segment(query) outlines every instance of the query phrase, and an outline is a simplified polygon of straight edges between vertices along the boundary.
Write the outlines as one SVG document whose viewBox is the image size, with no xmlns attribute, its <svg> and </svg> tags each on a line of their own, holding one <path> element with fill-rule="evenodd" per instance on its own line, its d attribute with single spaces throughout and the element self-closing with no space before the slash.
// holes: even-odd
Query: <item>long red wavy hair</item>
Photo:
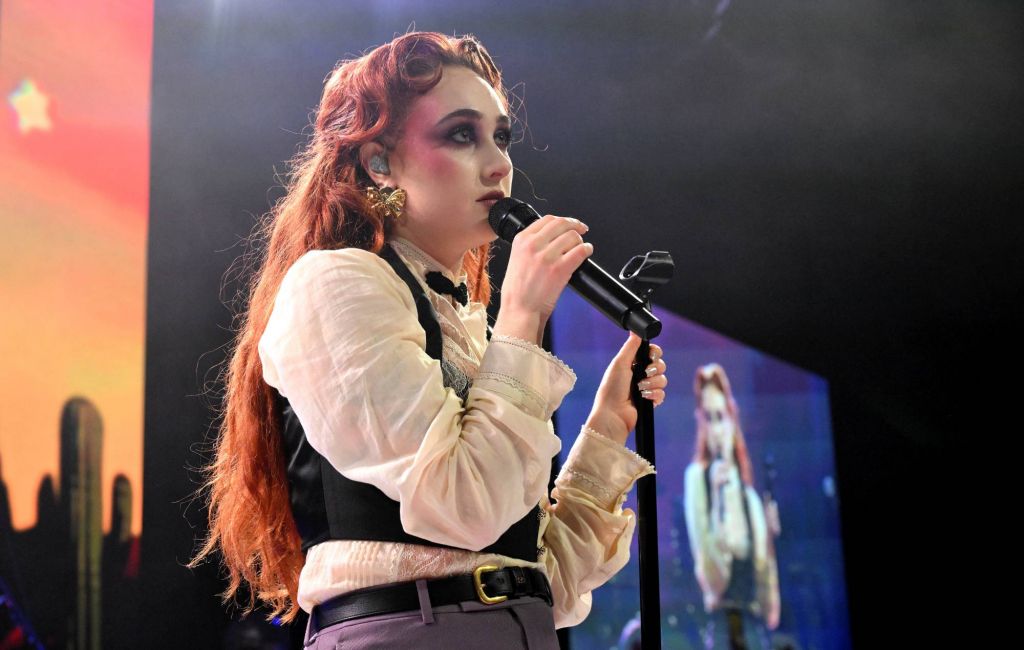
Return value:
<svg viewBox="0 0 1024 650">
<path fill-rule="evenodd" d="M 263 381 L 257 345 L 265 329 L 282 279 L 291 265 L 309 250 L 355 247 L 379 253 L 390 233 L 391 221 L 382 222 L 367 209 L 364 189 L 373 184 L 358 160 L 360 145 L 375 140 L 384 142 L 398 140 L 411 103 L 439 83 L 445 65 L 459 65 L 473 70 L 494 88 L 508 111 L 508 101 L 499 70 L 486 50 L 474 36 L 453 37 L 431 32 L 410 32 L 357 58 L 340 62 L 327 77 L 309 143 L 291 160 L 285 194 L 257 224 L 250 240 L 262 253 L 257 255 L 236 315 L 238 324 L 225 370 L 220 374 L 224 387 L 213 459 L 206 467 L 202 491 L 208 492 L 209 532 L 189 565 L 194 567 L 219 550 L 229 582 L 222 599 L 228 603 L 247 590 L 246 615 L 261 601 L 270 609 L 269 617 L 291 622 L 299 612 L 296 595 L 304 554 L 292 514 L 274 389 Z M 466 252 L 463 262 L 472 299 L 488 305 L 491 291 L 489 274 L 490 243 Z"/>
<path fill-rule="evenodd" d="M 734 424 L 734 459 L 739 469 L 743 482 L 750 487 L 754 485 L 754 471 L 740 423 L 738 405 L 735 401 L 730 382 L 723 367 L 715 362 L 698 368 L 695 373 L 693 388 L 697 404 L 694 412 L 697 425 L 697 435 L 693 461 L 706 467 L 712 462 L 711 453 L 708 442 L 708 424 L 701 401 L 704 388 L 710 385 L 716 387 L 725 395 L 727 404 L 726 409 Z"/>
</svg>

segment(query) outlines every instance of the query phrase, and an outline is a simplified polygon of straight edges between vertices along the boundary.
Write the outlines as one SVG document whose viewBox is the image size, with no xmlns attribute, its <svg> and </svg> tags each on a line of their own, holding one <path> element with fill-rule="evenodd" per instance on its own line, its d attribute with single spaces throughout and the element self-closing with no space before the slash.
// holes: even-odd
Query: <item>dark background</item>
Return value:
<svg viewBox="0 0 1024 650">
<path fill-rule="evenodd" d="M 410 28 L 478 35 L 493 55 L 518 98 L 523 141 L 511 148 L 517 174 L 513 193 L 543 212 L 580 217 L 590 225 L 596 261 L 615 271 L 633 254 L 655 249 L 671 251 L 677 266 L 675 282 L 658 294 L 658 305 L 823 376 L 830 382 L 853 639 L 856 647 L 925 647 L 975 626 L 968 604 L 989 598 L 977 586 L 980 557 L 966 543 L 991 526 L 973 515 L 969 473 L 999 454 L 990 417 L 1004 408 L 993 391 L 1019 330 L 1020 260 L 1021 7 L 1013 2 L 694 1 L 616 3 L 485 2 L 383 3 L 157 2 L 155 15 L 143 559 L 149 647 L 217 647 L 226 620 L 214 594 L 218 587 L 212 566 L 192 573 L 182 567 L 202 530 L 203 508 L 185 503 L 198 478 L 179 469 L 201 463 L 200 448 L 211 434 L 213 378 L 230 339 L 230 303 L 238 286 L 227 270 L 245 250 L 239 244 L 281 191 L 273 176 L 303 141 L 326 75 L 337 60 L 359 54 Z M 687 391 L 690 369 L 669 370 L 676 391 Z M 503 258 L 492 273 L 500 284 Z"/>
</svg>

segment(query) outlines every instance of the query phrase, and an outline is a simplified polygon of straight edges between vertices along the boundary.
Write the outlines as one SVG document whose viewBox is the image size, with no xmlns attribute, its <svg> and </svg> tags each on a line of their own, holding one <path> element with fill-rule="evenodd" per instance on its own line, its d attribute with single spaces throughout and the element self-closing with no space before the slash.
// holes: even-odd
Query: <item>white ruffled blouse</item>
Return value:
<svg viewBox="0 0 1024 650">
<path fill-rule="evenodd" d="M 426 291 L 440 320 L 445 360 L 470 382 L 467 400 L 459 399 L 457 387 L 445 387 L 442 365 L 427 355 L 425 338 L 410 291 L 385 260 L 373 253 L 355 248 L 309 251 L 287 271 L 258 349 L 265 381 L 289 400 L 311 445 L 348 479 L 370 483 L 399 503 L 402 526 L 412 535 L 458 548 L 444 548 L 391 542 L 331 540 L 309 548 L 300 578 L 298 603 L 306 611 L 335 595 L 374 585 L 468 573 L 481 564 L 533 567 L 545 572 L 552 586 L 556 627 L 572 626 L 583 620 L 591 609 L 591 592 L 625 566 L 635 525 L 634 512 L 621 506 L 637 478 L 655 471 L 645 459 L 595 430 L 582 428 L 548 498 L 550 462 L 562 447 L 549 418 L 576 381 L 575 373 L 561 360 L 530 342 L 507 336 L 486 337 L 486 306 L 471 300 L 465 307 L 449 296 L 426 289 L 425 273 L 437 270 L 457 284 L 466 280 L 465 272 L 453 273 L 405 238 L 395 237 L 390 242 Z M 539 503 L 542 508 L 536 562 L 480 552 Z"/>
</svg>

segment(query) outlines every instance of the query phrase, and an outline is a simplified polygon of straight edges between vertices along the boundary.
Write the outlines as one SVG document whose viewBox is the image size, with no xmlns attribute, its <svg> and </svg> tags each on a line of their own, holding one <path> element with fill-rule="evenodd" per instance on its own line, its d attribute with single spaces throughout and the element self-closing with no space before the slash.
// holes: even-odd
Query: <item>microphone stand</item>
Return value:
<svg viewBox="0 0 1024 650">
<path fill-rule="evenodd" d="M 637 481 L 639 543 L 641 643 L 644 650 L 661 650 L 661 625 L 656 484 L 654 475 L 647 475 Z M 670 253 L 661 251 L 652 251 L 646 255 L 633 257 L 621 271 L 619 279 L 643 300 L 646 308 L 650 310 L 650 297 L 655 288 L 668 282 L 672 277 L 674 266 Z M 636 383 L 646 377 L 645 369 L 650 363 L 650 339 L 643 337 L 635 358 L 631 386 L 631 399 L 637 410 L 636 439 L 637 453 L 657 467 L 655 461 L 653 403 L 642 397 Z"/>
</svg>

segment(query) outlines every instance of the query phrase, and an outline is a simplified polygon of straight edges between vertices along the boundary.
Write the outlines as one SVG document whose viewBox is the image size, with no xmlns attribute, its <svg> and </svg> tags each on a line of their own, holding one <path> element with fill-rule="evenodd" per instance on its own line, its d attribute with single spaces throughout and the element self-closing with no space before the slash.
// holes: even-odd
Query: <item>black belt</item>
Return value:
<svg viewBox="0 0 1024 650">
<path fill-rule="evenodd" d="M 484 565 L 476 569 L 473 574 L 426 580 L 427 589 L 432 606 L 440 606 L 475 600 L 488 604 L 495 604 L 510 599 L 532 596 L 542 597 L 550 606 L 553 602 L 549 583 L 545 574 L 538 570 L 527 567 L 508 567 L 501 569 L 491 565 Z M 335 597 L 313 608 L 310 625 L 310 635 L 329 626 L 351 619 L 381 614 L 420 609 L 419 598 L 415 580 L 365 588 Z"/>
</svg>

